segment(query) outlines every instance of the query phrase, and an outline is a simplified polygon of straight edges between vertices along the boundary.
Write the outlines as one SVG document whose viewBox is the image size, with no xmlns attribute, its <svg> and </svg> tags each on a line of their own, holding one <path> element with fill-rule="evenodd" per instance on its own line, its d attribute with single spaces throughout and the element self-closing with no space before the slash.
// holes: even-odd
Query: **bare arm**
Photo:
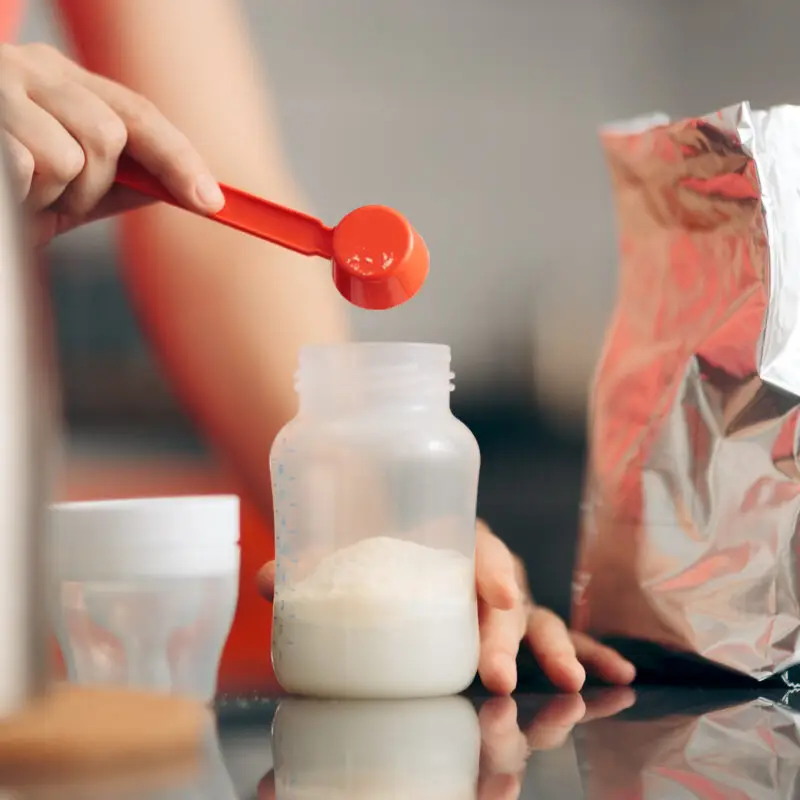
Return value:
<svg viewBox="0 0 800 800">
<path fill-rule="evenodd" d="M 329 269 L 323 262 L 298 256 L 181 211 L 158 205 L 127 215 L 122 224 L 125 278 L 148 334 L 179 396 L 265 505 L 269 497 L 268 450 L 275 433 L 296 410 L 292 379 L 299 349 L 304 343 L 342 340 L 348 335 L 344 309 L 331 283 Z M 232 0 L 195 0 L 191 3 L 156 0 L 56 0 L 84 66 L 116 80 L 150 99 L 193 142 L 219 179 L 286 204 L 298 205 L 298 196 L 286 166 L 266 94 L 237 3 Z"/>
</svg>

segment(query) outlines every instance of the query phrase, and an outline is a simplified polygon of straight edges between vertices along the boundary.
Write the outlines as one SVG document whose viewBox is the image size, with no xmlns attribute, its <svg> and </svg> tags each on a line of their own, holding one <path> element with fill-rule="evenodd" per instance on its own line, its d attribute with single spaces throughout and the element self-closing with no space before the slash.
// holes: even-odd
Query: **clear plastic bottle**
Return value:
<svg viewBox="0 0 800 800">
<path fill-rule="evenodd" d="M 239 553 L 239 499 L 234 496 L 197 496 L 116 500 L 55 504 L 50 511 L 52 623 L 72 682 L 83 684 L 112 684 L 189 695 L 210 703 L 214 697 L 221 654 L 232 623 L 238 597 Z"/>
<path fill-rule="evenodd" d="M 272 656 L 278 681 L 288 692 L 319 697 L 360 698 L 415 698 L 459 693 L 473 681 L 478 664 L 479 638 L 474 574 L 475 520 L 480 453 L 474 436 L 450 411 L 450 348 L 442 345 L 392 343 L 313 346 L 301 351 L 297 382 L 300 404 L 298 415 L 278 434 L 271 453 L 277 557 Z"/>
</svg>

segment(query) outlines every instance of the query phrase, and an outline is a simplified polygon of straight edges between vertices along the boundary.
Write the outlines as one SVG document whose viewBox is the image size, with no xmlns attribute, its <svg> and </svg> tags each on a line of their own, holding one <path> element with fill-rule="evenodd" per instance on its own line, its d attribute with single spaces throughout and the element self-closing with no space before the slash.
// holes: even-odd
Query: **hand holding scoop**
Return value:
<svg viewBox="0 0 800 800">
<path fill-rule="evenodd" d="M 423 240 L 402 214 L 388 207 L 375 205 L 358 208 L 348 214 L 332 229 L 318 219 L 220 183 L 226 205 L 210 219 L 308 256 L 320 256 L 331 261 L 334 282 L 339 292 L 351 303 L 364 309 L 383 310 L 398 306 L 415 295 L 426 279 L 429 267 L 429 253 Z M 174 205 L 179 205 L 158 180 L 132 160 L 123 157 L 119 165 L 116 180 L 118 184 Z"/>
</svg>

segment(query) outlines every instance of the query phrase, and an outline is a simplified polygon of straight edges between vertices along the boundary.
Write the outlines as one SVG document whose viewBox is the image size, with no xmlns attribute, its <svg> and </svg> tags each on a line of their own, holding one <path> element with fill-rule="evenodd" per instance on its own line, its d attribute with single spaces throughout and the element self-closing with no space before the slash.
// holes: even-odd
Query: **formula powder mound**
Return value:
<svg viewBox="0 0 800 800">
<path fill-rule="evenodd" d="M 470 684 L 477 668 L 479 645 L 473 560 L 455 551 L 432 548 L 395 538 L 383 536 L 365 539 L 323 558 L 310 574 L 297 582 L 280 583 L 275 596 L 273 661 L 280 683 L 286 691 L 319 696 L 350 697 L 419 697 L 458 693 Z"/>
<path fill-rule="evenodd" d="M 343 598 L 376 599 L 395 599 L 400 595 L 413 598 L 435 598 L 441 601 L 452 600 L 462 603 L 474 584 L 474 569 L 472 561 L 458 552 L 427 547 L 414 542 L 386 536 L 363 539 L 353 545 L 339 550 L 323 559 L 309 576 L 293 585 L 290 591 L 293 600 L 310 600 L 324 595 L 326 603 Z"/>
</svg>

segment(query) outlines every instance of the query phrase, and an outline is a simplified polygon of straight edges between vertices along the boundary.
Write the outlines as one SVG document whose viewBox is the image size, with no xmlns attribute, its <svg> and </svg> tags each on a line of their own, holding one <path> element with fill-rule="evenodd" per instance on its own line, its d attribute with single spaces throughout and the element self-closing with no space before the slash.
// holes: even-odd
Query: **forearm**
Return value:
<svg viewBox="0 0 800 800">
<path fill-rule="evenodd" d="M 256 242 L 243 245 L 225 231 L 210 233 L 160 210 L 146 210 L 125 221 L 122 233 L 125 257 L 125 278 L 148 336 L 171 383 L 185 407 L 263 501 L 269 498 L 268 452 L 274 436 L 296 410 L 293 376 L 299 349 L 306 343 L 345 339 L 344 322 L 323 296 L 330 288 L 320 278 L 328 281 L 326 265 L 286 255 L 267 252 Z M 270 271 L 269 281 L 253 273 Z"/>
<path fill-rule="evenodd" d="M 276 431 L 296 410 L 292 379 L 299 349 L 304 343 L 342 340 L 347 334 L 344 310 L 332 286 L 328 268 L 323 262 L 298 256 L 178 210 L 159 205 L 131 215 L 122 224 L 124 274 L 147 333 L 179 396 L 263 500 L 269 495 L 267 455 Z M 150 99 L 189 137 L 221 180 L 292 205 L 299 200 L 284 165 L 275 127 L 268 124 L 270 113 L 235 5 L 227 0 L 198 0 L 187 15 L 187 4 L 149 0 L 59 0 L 83 64 L 126 84 Z"/>
</svg>

